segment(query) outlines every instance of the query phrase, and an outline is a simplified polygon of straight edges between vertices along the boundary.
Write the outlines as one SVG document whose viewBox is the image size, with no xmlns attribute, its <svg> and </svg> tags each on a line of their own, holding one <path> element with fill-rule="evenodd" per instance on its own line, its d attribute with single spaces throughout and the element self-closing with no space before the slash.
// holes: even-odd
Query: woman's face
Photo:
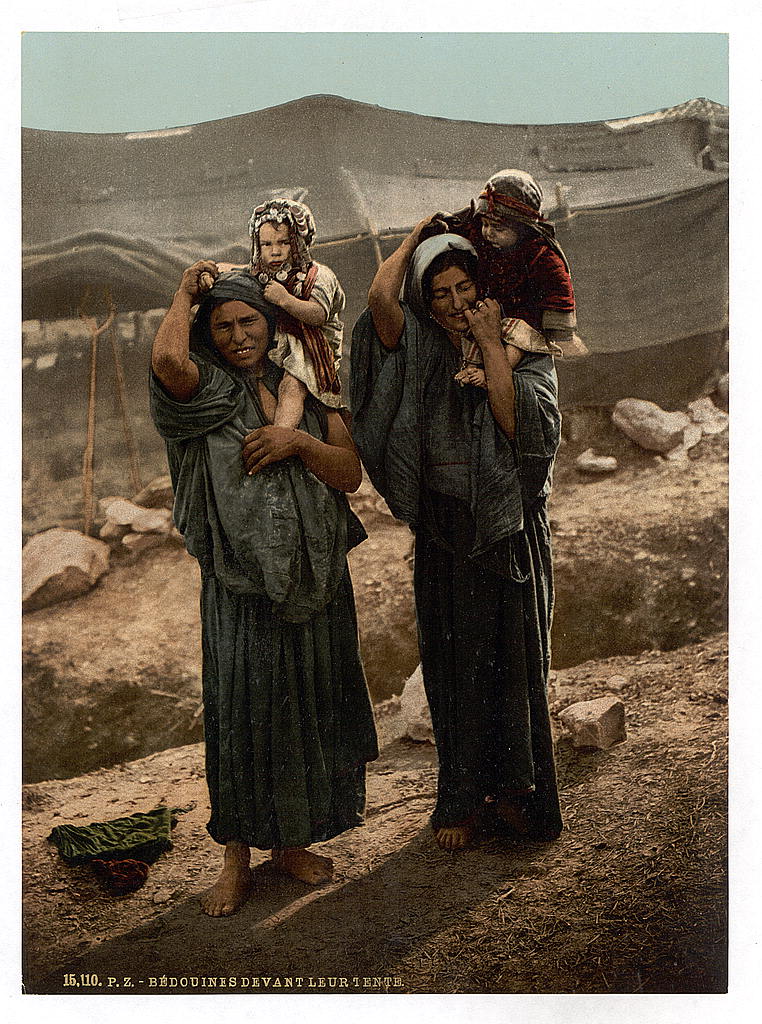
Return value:
<svg viewBox="0 0 762 1024">
<path fill-rule="evenodd" d="M 231 365 L 239 369 L 252 369 L 257 367 L 264 358 L 269 345 L 269 327 L 265 316 L 259 311 L 241 300 L 229 300 L 215 307 L 211 313 L 210 326 L 212 341 L 219 354 Z"/>
<path fill-rule="evenodd" d="M 468 309 L 473 308 L 477 300 L 477 285 L 465 270 L 457 266 L 451 266 L 433 277 L 431 283 L 431 300 L 430 311 L 434 319 L 448 332 L 462 333 L 468 330 L 468 322 L 464 312 Z"/>
</svg>

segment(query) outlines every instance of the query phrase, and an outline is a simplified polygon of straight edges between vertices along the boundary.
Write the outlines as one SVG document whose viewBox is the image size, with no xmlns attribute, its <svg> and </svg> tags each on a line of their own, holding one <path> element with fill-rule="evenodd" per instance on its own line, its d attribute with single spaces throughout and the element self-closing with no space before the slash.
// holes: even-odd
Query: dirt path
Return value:
<svg viewBox="0 0 762 1024">
<path fill-rule="evenodd" d="M 447 992 L 714 993 L 724 989 L 725 884 L 726 654 L 724 635 L 674 651 L 591 662 L 553 674 L 552 709 L 617 689 L 627 707 L 628 740 L 603 753 L 580 753 L 559 742 L 559 773 L 566 829 L 555 844 L 523 844 L 488 838 L 470 851 L 450 856 L 434 846 L 427 822 L 434 796 L 435 756 L 430 745 L 396 743 L 371 767 L 367 826 L 324 845 L 336 862 L 335 881 L 317 890 L 276 875 L 261 854 L 256 861 L 257 893 L 235 918 L 211 920 L 200 913 L 198 896 L 214 881 L 220 853 L 204 831 L 208 810 L 201 745 L 186 746 L 75 779 L 26 786 L 24 831 L 26 950 L 25 980 L 28 992 L 121 993 L 227 992 L 234 977 L 237 991 L 443 993 Z M 185 807 L 174 832 L 174 849 L 158 860 L 142 890 L 120 899 L 104 895 L 88 867 L 66 868 L 46 838 L 54 824 L 83 823 L 148 809 L 160 802 Z M 65 975 L 73 975 L 80 987 L 65 986 Z"/>
</svg>

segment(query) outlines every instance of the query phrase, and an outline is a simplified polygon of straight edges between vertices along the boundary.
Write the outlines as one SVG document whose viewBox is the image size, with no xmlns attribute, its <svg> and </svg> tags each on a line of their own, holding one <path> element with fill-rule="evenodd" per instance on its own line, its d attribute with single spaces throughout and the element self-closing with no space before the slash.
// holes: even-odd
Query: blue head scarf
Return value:
<svg viewBox="0 0 762 1024">
<path fill-rule="evenodd" d="M 193 353 L 229 372 L 232 368 L 218 353 L 212 341 L 210 323 L 211 313 L 215 307 L 226 301 L 239 300 L 244 302 L 261 313 L 267 319 L 270 347 L 274 342 L 277 308 L 265 299 L 261 283 L 253 276 L 245 271 L 234 270 L 220 274 L 199 305 L 190 331 L 190 348 Z"/>
</svg>

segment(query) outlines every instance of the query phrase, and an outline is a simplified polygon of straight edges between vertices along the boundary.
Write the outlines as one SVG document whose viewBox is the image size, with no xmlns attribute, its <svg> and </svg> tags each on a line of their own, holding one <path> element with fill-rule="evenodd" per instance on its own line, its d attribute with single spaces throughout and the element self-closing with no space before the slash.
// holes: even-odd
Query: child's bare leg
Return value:
<svg viewBox="0 0 762 1024">
<path fill-rule="evenodd" d="M 332 859 L 315 854 L 304 848 L 282 848 L 272 850 L 272 860 L 277 869 L 309 884 L 315 885 L 331 880 L 333 872 L 333 864 Z"/>
<path fill-rule="evenodd" d="M 297 429 L 303 415 L 304 403 L 307 392 L 306 386 L 300 381 L 285 371 L 279 386 L 277 407 L 274 419 L 274 425 Z"/>
<path fill-rule="evenodd" d="M 248 897 L 251 885 L 250 860 L 250 848 L 237 840 L 226 843 L 223 871 L 215 884 L 201 899 L 203 911 L 210 916 L 228 916 L 234 913 L 241 907 Z"/>
<path fill-rule="evenodd" d="M 505 343 L 505 350 L 508 362 L 513 369 L 524 356 L 524 351 L 510 343 Z"/>
</svg>

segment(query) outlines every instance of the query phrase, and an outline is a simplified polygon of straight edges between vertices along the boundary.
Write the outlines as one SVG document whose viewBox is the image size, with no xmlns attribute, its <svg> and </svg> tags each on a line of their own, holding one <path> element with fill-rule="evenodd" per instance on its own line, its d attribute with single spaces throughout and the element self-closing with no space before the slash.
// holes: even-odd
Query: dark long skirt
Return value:
<svg viewBox="0 0 762 1024">
<path fill-rule="evenodd" d="M 306 624 L 289 624 L 273 614 L 271 602 L 263 598 L 233 594 L 214 577 L 203 579 L 201 600 L 206 756 L 206 771 L 211 803 L 210 835 L 219 843 L 235 840 L 260 849 L 296 847 L 326 840 L 363 823 L 365 796 L 365 763 L 378 755 L 372 710 L 359 654 L 355 607 L 348 570 L 332 602 Z"/>
<path fill-rule="evenodd" d="M 454 550 L 448 551 L 426 528 L 416 534 L 415 571 L 415 597 L 424 684 L 431 712 L 439 763 L 438 796 L 431 822 L 435 828 L 458 824 L 484 808 L 486 798 L 519 791 L 530 791 L 521 799 L 534 837 L 555 838 L 563 828 L 557 790 L 546 688 L 550 657 L 549 633 L 553 599 L 550 535 L 544 503 L 527 515 L 524 534 L 512 546 L 513 556 L 529 579 L 521 584 L 467 558 L 473 539 L 473 522 L 465 503 L 432 494 L 432 504 L 440 537 Z"/>
</svg>

